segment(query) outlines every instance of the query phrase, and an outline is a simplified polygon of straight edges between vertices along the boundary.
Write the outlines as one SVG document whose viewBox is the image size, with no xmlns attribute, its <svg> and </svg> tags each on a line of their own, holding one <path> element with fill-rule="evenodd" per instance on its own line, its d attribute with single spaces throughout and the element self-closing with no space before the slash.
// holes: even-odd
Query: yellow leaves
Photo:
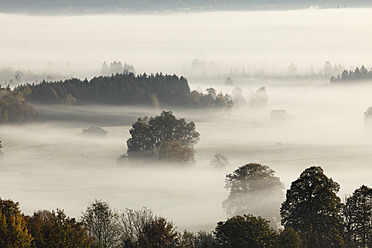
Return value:
<svg viewBox="0 0 372 248">
<path fill-rule="evenodd" d="M 0 199 L 0 246 L 10 248 L 18 248 L 31 247 L 32 238 L 28 231 L 26 227 L 26 223 L 24 218 L 21 214 L 18 208 L 18 203 L 15 203 L 10 200 L 4 200 Z"/>
</svg>

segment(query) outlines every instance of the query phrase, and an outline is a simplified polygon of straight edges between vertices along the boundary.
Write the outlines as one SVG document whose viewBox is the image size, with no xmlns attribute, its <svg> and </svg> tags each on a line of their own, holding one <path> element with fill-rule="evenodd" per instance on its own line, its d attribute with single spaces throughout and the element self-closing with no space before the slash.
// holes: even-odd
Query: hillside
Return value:
<svg viewBox="0 0 372 248">
<path fill-rule="evenodd" d="M 232 10 L 256 10 L 287 9 L 308 8 L 311 6 L 316 6 L 322 8 L 351 7 L 364 7 L 371 6 L 371 2 L 364 0 L 328 0 L 324 1 L 320 0 L 281 0 L 277 1 L 271 0 L 252 0 L 248 1 L 238 0 L 179 0 L 175 1 L 171 0 L 155 0 L 151 1 L 147 0 L 92 0 L 68 0 L 64 1 L 50 0 L 37 0 L 33 1 L 19 0 L 8 1 L 6 0 L 0 0 L 0 13 L 17 13 L 40 14 L 82 14 L 105 13 L 148 12 L 168 12 L 189 11 Z"/>
</svg>

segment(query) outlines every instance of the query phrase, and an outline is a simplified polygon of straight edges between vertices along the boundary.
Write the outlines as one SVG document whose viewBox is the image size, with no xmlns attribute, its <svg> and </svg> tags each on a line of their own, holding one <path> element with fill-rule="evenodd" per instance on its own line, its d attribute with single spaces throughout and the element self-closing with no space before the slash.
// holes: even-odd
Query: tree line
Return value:
<svg viewBox="0 0 372 248">
<path fill-rule="evenodd" d="M 131 105 L 148 106 L 152 106 L 156 108 L 167 106 L 197 109 L 212 108 L 224 111 L 230 111 L 234 104 L 231 96 L 227 94 L 219 93 L 213 88 L 208 88 L 205 93 L 201 93 L 194 90 L 190 91 L 187 79 L 173 75 L 164 75 L 160 73 L 148 75 L 144 74 L 135 76 L 132 72 L 108 76 L 104 76 L 96 77 L 90 80 L 82 80 L 74 78 L 63 81 L 57 81 L 51 82 L 43 81 L 39 84 L 25 84 L 12 89 L 9 86 L 5 88 L 0 86 L 0 124 L 7 123 L 22 123 L 33 119 L 37 116 L 32 104 L 70 104 L 68 105 L 81 104 Z"/>
<path fill-rule="evenodd" d="M 355 67 L 357 68 L 353 71 L 351 70 L 349 71 L 345 70 L 340 74 L 335 77 L 333 75 L 330 79 L 330 82 L 333 83 L 337 83 L 355 81 L 362 81 L 371 80 L 372 78 L 372 69 L 370 70 L 366 69 L 362 64 L 361 68 Z"/>
<path fill-rule="evenodd" d="M 251 1 L 237 0 L 221 0 L 217 1 L 211 0 L 179 0 L 175 1 L 169 0 L 136 0 L 138 1 L 126 0 L 67 0 L 63 3 L 56 0 L 36 0 L 31 2 L 23 0 L 14 0 L 11 2 L 0 2 L 0 8 L 1 12 L 32 13 L 40 14 L 51 13 L 71 13 L 75 14 L 94 13 L 121 13 L 137 11 L 146 12 L 158 11 L 181 10 L 189 11 L 212 10 L 230 10 L 255 9 L 259 7 L 276 8 L 285 8 L 290 6 L 292 8 L 302 8 L 317 4 L 335 7 L 333 4 L 328 4 L 318 0 L 313 0 L 309 1 L 301 0 L 296 1 L 290 0 L 283 0 L 276 2 L 276 6 L 271 3 L 273 2 L 267 0 L 263 1 L 255 0 Z M 366 0 L 358 0 L 362 1 Z"/>
<path fill-rule="evenodd" d="M 279 230 L 271 227 L 269 221 L 261 217 L 250 214 L 251 209 L 249 205 L 257 199 L 252 198 L 253 190 L 262 194 L 264 198 L 271 198 L 274 193 L 264 194 L 272 188 L 283 188 L 283 185 L 268 166 L 253 163 L 242 166 L 226 177 L 227 186 L 230 190 L 230 194 L 227 200 L 233 204 L 242 205 L 247 204 L 246 208 L 237 209 L 238 214 L 217 223 L 215 230 L 210 233 L 203 231 L 192 233 L 188 231 L 179 232 L 173 223 L 165 218 L 154 214 L 150 209 L 144 208 L 137 210 L 130 209 L 118 210 L 112 209 L 108 203 L 101 200 L 91 202 L 79 220 L 66 216 L 63 210 L 58 209 L 54 211 L 43 210 L 34 212 L 31 216 L 23 214 L 19 208 L 19 203 L 0 198 L 0 247 L 7 247 L 113 247 L 126 247 L 143 248 L 147 247 L 178 248 L 218 248 L 271 247 L 275 248 L 288 247 L 324 248 L 333 247 L 359 247 L 366 248 L 372 246 L 372 189 L 365 185 L 357 189 L 342 203 L 337 195 L 340 185 L 325 175 L 323 169 L 319 166 L 313 166 L 306 169 L 300 174 L 299 178 L 292 182 L 286 193 L 286 197 L 280 208 L 281 223 L 284 227 Z M 243 197 L 250 198 L 250 202 L 237 203 L 230 198 L 235 194 Z M 267 183 L 258 184 L 260 180 Z"/>
<path fill-rule="evenodd" d="M 215 89 L 211 88 L 205 94 L 195 91 L 191 91 L 186 78 L 173 75 L 163 75 L 163 73 L 135 75 L 132 73 L 124 73 L 107 76 L 96 77 L 90 80 L 82 80 L 74 78 L 63 81 L 48 82 L 43 81 L 39 84 L 28 84 L 19 86 L 14 90 L 22 90 L 26 89 L 30 92 L 25 96 L 26 100 L 32 103 L 47 104 L 98 104 L 121 105 L 133 105 L 174 106 L 200 108 L 216 107 L 217 108 L 230 108 L 234 105 L 231 96 L 220 93 L 218 95 Z"/>
</svg>

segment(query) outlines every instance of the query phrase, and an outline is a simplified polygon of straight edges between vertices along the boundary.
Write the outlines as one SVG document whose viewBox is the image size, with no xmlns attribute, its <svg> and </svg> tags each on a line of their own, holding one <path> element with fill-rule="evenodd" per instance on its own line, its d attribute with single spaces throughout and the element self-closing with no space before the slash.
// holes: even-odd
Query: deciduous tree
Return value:
<svg viewBox="0 0 372 248">
<path fill-rule="evenodd" d="M 58 210 L 50 212 L 46 210 L 42 211 L 38 211 L 34 213 L 32 217 L 28 217 L 28 223 L 29 229 L 34 239 L 32 243 L 33 243 L 33 247 L 42 248 L 57 248 L 61 247 L 68 248 L 85 248 L 92 247 L 93 243 L 93 239 L 88 237 L 86 229 L 82 223 L 78 222 L 73 218 L 67 217 L 63 210 L 56 209 Z"/>
<path fill-rule="evenodd" d="M 283 203 L 280 212 L 282 219 L 282 224 L 287 228 L 292 227 L 300 236 L 302 243 L 305 247 L 343 247 L 343 237 L 342 224 L 340 214 L 341 203 L 340 199 L 336 194 L 340 188 L 339 184 L 335 182 L 324 174 L 322 168 L 318 166 L 314 166 L 305 170 L 296 181 L 292 182 L 290 189 L 287 190 L 286 199 Z"/>
<path fill-rule="evenodd" d="M 82 222 L 87 229 L 89 236 L 96 239 L 96 244 L 100 247 L 106 248 L 111 247 L 115 247 L 120 241 L 120 228 L 118 222 L 118 215 L 110 208 L 109 204 L 100 200 L 95 200 L 87 209 L 83 214 L 82 218 Z"/>
<path fill-rule="evenodd" d="M 231 218 L 224 222 L 219 222 L 215 230 L 216 241 L 219 247 L 228 248 L 256 248 L 271 247 L 275 247 L 277 242 L 278 234 L 269 226 L 269 222 L 264 219 L 260 217 L 255 217 L 251 215 L 246 215 L 242 216 L 236 216 Z"/>
<path fill-rule="evenodd" d="M 172 248 L 176 247 L 180 244 L 180 240 L 179 233 L 175 229 L 172 223 L 161 217 L 150 221 L 145 225 L 140 233 L 138 240 L 138 244 L 140 248 Z"/>
<path fill-rule="evenodd" d="M 228 216 L 231 216 L 247 214 L 252 214 L 263 217 L 266 219 L 271 221 L 274 227 L 279 218 L 279 213 L 280 203 L 284 197 L 284 187 L 279 178 L 275 176 L 275 171 L 264 165 L 254 163 L 250 163 L 240 167 L 232 173 L 227 175 L 225 181 L 226 183 L 225 188 L 229 190 L 228 198 L 223 202 L 223 206 Z"/>
<path fill-rule="evenodd" d="M 345 225 L 346 237 L 346 242 L 349 246 L 364 247 L 362 248 L 372 247 L 372 189 L 367 186 L 363 185 L 361 187 L 355 190 L 351 196 L 346 199 L 346 202 L 342 210 Z"/>
<path fill-rule="evenodd" d="M 168 159 L 172 161 L 176 161 L 189 162 L 193 160 L 193 147 L 199 140 L 199 133 L 195 130 L 195 126 L 194 122 L 186 122 L 184 118 L 178 119 L 170 112 L 163 111 L 160 116 L 148 118 L 146 117 L 142 119 L 140 118 L 133 124 L 130 130 L 131 137 L 127 141 L 127 146 L 128 148 L 127 153 L 129 158 L 141 158 L 164 159 Z"/>
<path fill-rule="evenodd" d="M 33 239 L 26 226 L 26 222 L 24 217 L 19 209 L 19 204 L 17 201 L 16 203 L 11 200 L 5 200 L 0 198 L 0 247 L 7 248 L 24 248 L 31 247 L 31 243 L 32 239 Z"/>
<path fill-rule="evenodd" d="M 157 218 L 149 208 L 143 207 L 142 209 L 138 210 L 126 209 L 120 213 L 119 220 L 120 218 L 121 233 L 121 237 L 124 247 L 129 247 L 133 246 L 133 247 L 137 244 L 140 234 L 147 223 L 156 219 Z"/>
</svg>

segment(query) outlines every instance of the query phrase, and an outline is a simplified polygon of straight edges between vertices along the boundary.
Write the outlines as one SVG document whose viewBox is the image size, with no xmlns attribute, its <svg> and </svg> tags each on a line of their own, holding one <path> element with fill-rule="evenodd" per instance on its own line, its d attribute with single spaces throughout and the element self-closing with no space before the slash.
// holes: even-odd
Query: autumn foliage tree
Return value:
<svg viewBox="0 0 372 248">
<path fill-rule="evenodd" d="M 36 115 L 36 113 L 33 107 L 26 103 L 25 98 L 30 93 L 30 89 L 26 87 L 13 91 L 9 88 L 2 88 L 0 85 L 0 124 L 13 123 L 22 123 L 29 120 L 33 119 Z"/>
<path fill-rule="evenodd" d="M 79 248 L 92 247 L 93 243 L 93 239 L 88 237 L 86 229 L 81 222 L 77 222 L 74 218 L 67 217 L 63 210 L 57 209 L 57 211 L 53 211 L 51 212 L 46 210 L 40 211 L 35 212 L 32 217 L 28 217 L 28 226 L 31 233 L 34 239 L 32 242 L 33 247 L 42 248 L 57 248 L 61 247 L 70 248 Z"/>
<path fill-rule="evenodd" d="M 158 158 L 161 161 L 173 162 L 178 163 L 185 163 L 192 162 L 194 159 L 194 152 L 192 148 L 187 146 L 183 147 L 179 142 L 175 141 L 171 140 L 173 141 L 167 141 L 163 142 L 159 149 Z"/>
<path fill-rule="evenodd" d="M 179 233 L 175 229 L 172 223 L 167 221 L 165 218 L 160 217 L 152 220 L 146 223 L 143 227 L 139 234 L 138 242 L 138 246 L 141 248 L 172 248 L 176 247 L 180 244 L 180 240 Z"/>
<path fill-rule="evenodd" d="M 9 200 L 5 200 L 0 198 L 0 247 L 9 248 L 22 248 L 31 247 L 31 242 L 33 238 L 32 237 L 27 228 L 25 219 L 24 217 L 19 209 L 19 203 Z"/>
</svg>

